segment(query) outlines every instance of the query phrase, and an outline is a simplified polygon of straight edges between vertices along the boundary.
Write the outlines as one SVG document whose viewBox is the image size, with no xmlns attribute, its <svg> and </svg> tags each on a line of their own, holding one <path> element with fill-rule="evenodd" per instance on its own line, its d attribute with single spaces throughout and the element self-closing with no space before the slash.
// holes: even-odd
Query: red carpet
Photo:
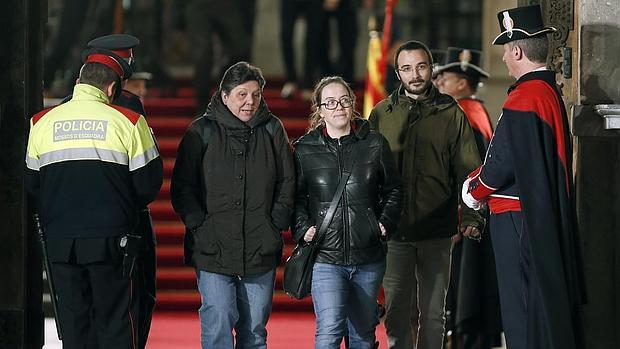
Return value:
<svg viewBox="0 0 620 349">
<path fill-rule="evenodd" d="M 200 348 L 200 326 L 197 313 L 193 312 L 178 313 L 174 312 L 157 312 L 154 317 L 151 332 L 148 343 L 147 349 L 189 349 Z M 268 349 L 314 348 L 315 319 L 313 313 L 289 313 L 273 312 L 268 324 Z M 376 334 L 380 344 L 380 348 L 387 348 L 387 341 L 384 328 L 381 324 L 377 329 Z"/>
</svg>

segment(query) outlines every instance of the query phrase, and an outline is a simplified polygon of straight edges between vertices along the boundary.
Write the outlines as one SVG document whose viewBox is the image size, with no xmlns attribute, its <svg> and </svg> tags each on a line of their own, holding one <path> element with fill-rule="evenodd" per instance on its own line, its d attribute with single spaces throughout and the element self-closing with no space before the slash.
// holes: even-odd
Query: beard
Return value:
<svg viewBox="0 0 620 349">
<path fill-rule="evenodd" d="M 420 95 L 427 91 L 430 87 L 431 83 L 432 83 L 430 79 L 429 80 L 419 79 L 415 79 L 407 82 L 408 83 L 403 83 L 403 88 L 409 93 L 415 95 Z M 423 83 L 423 85 L 419 87 L 417 87 L 413 86 L 413 83 Z"/>
</svg>

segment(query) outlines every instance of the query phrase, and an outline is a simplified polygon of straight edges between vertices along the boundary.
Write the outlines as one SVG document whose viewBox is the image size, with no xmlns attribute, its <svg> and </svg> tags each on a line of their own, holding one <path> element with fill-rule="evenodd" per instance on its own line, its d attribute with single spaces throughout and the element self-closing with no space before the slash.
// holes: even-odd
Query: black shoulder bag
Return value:
<svg viewBox="0 0 620 349">
<path fill-rule="evenodd" d="M 325 216 L 313 240 L 309 242 L 302 242 L 297 245 L 290 256 L 285 263 L 284 267 L 283 284 L 284 291 L 290 296 L 297 299 L 302 299 L 309 295 L 311 290 L 312 272 L 314 263 L 322 240 L 335 212 L 351 172 L 345 168 L 338 184 L 336 191 Z M 353 158 L 351 164 L 351 170 L 355 159 L 357 152 L 353 151 Z"/>
</svg>

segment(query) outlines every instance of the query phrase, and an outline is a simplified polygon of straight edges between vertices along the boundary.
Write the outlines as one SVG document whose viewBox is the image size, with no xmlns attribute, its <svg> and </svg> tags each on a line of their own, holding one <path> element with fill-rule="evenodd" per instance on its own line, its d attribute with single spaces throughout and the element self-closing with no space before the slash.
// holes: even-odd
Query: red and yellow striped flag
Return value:
<svg viewBox="0 0 620 349">
<path fill-rule="evenodd" d="M 368 48 L 366 82 L 365 86 L 363 114 L 364 118 L 368 118 L 373 107 L 379 102 L 386 97 L 385 84 L 387 64 L 386 63 L 386 57 L 389 45 L 391 34 L 392 12 L 397 0 L 386 0 L 385 17 L 383 28 L 382 38 L 379 37 L 379 33 L 375 30 L 371 30 Z"/>
<path fill-rule="evenodd" d="M 364 93 L 363 116 L 367 119 L 373 107 L 380 101 L 386 97 L 385 85 L 385 69 L 386 71 L 385 59 L 382 52 L 381 40 L 377 31 L 371 31 L 368 47 L 366 80 Z"/>
</svg>

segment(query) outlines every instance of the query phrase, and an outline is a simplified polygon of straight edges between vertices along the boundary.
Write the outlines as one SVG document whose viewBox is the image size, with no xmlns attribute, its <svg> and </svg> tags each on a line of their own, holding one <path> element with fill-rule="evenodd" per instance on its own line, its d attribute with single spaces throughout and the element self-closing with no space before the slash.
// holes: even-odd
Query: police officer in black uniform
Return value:
<svg viewBox="0 0 620 349">
<path fill-rule="evenodd" d="M 142 207 L 140 211 L 140 218 L 134 234 L 142 236 L 142 248 L 137 258 L 132 276 L 134 281 L 132 299 L 132 309 L 137 316 L 136 323 L 138 331 L 139 348 L 145 348 L 150 329 L 152 316 L 156 302 L 156 236 L 152 226 L 152 220 L 148 207 Z M 96 38 L 88 42 L 87 46 L 90 50 L 84 52 L 82 59 L 86 61 L 88 52 L 99 49 L 108 50 L 124 60 L 130 68 L 135 64 L 133 49 L 140 44 L 139 39 L 129 34 L 112 34 Z M 143 105 L 140 97 L 122 88 L 111 104 L 127 108 L 146 117 Z M 132 74 L 131 68 L 121 82 L 123 87 Z M 72 96 L 68 96 L 63 102 L 70 100 Z"/>
<path fill-rule="evenodd" d="M 152 226 L 152 220 L 148 207 L 142 207 L 140 211 L 140 220 L 135 232 L 142 237 L 143 247 L 136 261 L 134 273 L 135 289 L 132 299 L 132 308 L 137 311 L 138 316 L 137 323 L 139 343 L 139 348 L 145 348 L 150 329 L 152 316 L 156 302 L 156 236 Z M 113 34 L 96 38 L 87 43 L 87 47 L 104 49 L 112 51 L 127 61 L 130 67 L 134 67 L 133 49 L 140 44 L 139 38 L 126 34 Z M 124 89 L 114 100 L 112 104 L 128 108 L 146 117 L 143 105 L 140 97 Z M 122 80 L 124 85 L 131 75 Z"/>
<path fill-rule="evenodd" d="M 109 101 L 120 94 L 121 81 L 129 75 L 130 67 L 125 60 L 113 52 L 102 49 L 90 49 L 84 55 L 85 61 L 73 93 L 71 101 L 40 112 L 31 118 L 26 164 L 25 186 L 37 199 L 47 242 L 48 253 L 58 297 L 60 322 L 63 332 L 63 348 L 137 348 L 137 317 L 132 302 L 135 282 L 130 276 L 141 237 L 134 234 L 139 220 L 138 210 L 154 200 L 162 184 L 163 167 L 155 141 L 144 117 L 126 108 L 110 105 Z M 96 331 L 96 345 L 91 336 Z"/>
</svg>

